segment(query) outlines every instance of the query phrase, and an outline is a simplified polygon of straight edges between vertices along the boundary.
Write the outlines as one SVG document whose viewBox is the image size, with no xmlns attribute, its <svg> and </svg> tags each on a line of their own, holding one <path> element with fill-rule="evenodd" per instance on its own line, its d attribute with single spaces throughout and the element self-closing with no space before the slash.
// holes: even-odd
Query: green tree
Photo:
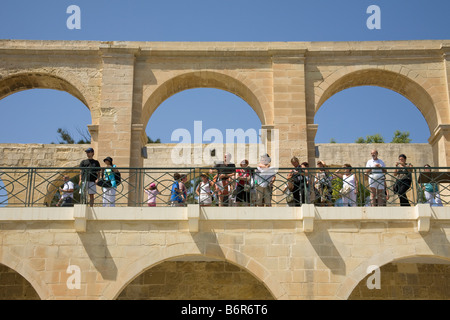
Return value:
<svg viewBox="0 0 450 320">
<path fill-rule="evenodd" d="M 410 131 L 402 132 L 398 130 L 397 129 L 394 133 L 394 136 L 391 142 L 392 143 L 409 143 L 413 140 L 409 138 L 410 133 L 408 132 Z"/>
<path fill-rule="evenodd" d="M 367 135 L 365 140 L 363 137 L 359 137 L 355 142 L 356 143 L 384 143 L 384 139 L 381 135 L 377 133 L 378 134 L 372 135 Z"/>
<path fill-rule="evenodd" d="M 156 139 L 157 140 L 152 140 L 148 135 L 147 137 L 147 143 L 161 143 L 160 138 Z"/>
<path fill-rule="evenodd" d="M 331 138 L 329 143 L 337 143 L 335 139 L 333 138 Z"/>
<path fill-rule="evenodd" d="M 89 133 L 86 129 L 85 133 L 78 129 L 77 130 L 79 134 L 83 138 L 75 142 L 75 140 L 72 136 L 66 129 L 59 128 L 58 127 L 57 132 L 59 135 L 59 144 L 90 144 L 91 142 L 91 138 Z"/>
</svg>

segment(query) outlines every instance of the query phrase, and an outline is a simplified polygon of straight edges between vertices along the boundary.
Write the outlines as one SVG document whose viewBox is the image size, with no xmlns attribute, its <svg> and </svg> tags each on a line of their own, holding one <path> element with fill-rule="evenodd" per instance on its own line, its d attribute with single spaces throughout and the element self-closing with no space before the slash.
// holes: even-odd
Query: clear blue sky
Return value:
<svg viewBox="0 0 450 320">
<path fill-rule="evenodd" d="M 179 0 L 175 1 L 111 0 L 59 0 L 21 1 L 3 1 L 0 12 L 0 39 L 7 39 L 133 41 L 361 41 L 386 40 L 450 39 L 450 1 L 438 0 L 394 0 L 339 0 L 294 1 L 236 0 Z M 408 100 L 394 92 L 376 87 L 360 87 L 342 91 L 329 99 L 316 114 L 315 122 L 320 125 L 316 138 L 317 143 L 329 142 L 332 137 L 338 142 L 353 142 L 357 137 L 380 133 L 389 143 L 395 130 L 410 131 L 413 142 L 424 143 L 429 137 L 429 130 L 420 112 Z M 57 127 L 66 128 L 78 139 L 77 130 L 84 130 L 91 121 L 89 110 L 75 98 L 66 93 L 53 90 L 27 90 L 0 100 L 0 110 L 3 120 L 0 129 L 0 143 L 43 143 L 58 142 Z M 256 115 L 244 101 L 232 94 L 214 89 L 200 89 L 181 92 L 167 100 L 156 110 L 147 127 L 147 134 L 154 139 L 159 138 L 164 142 L 170 142 L 171 133 L 178 128 L 192 129 L 195 120 L 203 120 L 203 128 L 236 129 L 260 128 L 260 123 Z M 81 30 L 69 30 L 65 24 L 70 15 L 65 12 L 70 5 L 78 5 L 81 10 Z M 370 15 L 365 12 L 370 5 L 378 5 L 381 10 L 381 30 L 369 30 L 365 24 Z M 363 115 L 374 109 L 385 115 L 378 119 L 371 119 L 376 125 L 368 126 Z M 218 122 L 218 113 L 230 109 L 229 114 L 222 114 Z"/>
</svg>

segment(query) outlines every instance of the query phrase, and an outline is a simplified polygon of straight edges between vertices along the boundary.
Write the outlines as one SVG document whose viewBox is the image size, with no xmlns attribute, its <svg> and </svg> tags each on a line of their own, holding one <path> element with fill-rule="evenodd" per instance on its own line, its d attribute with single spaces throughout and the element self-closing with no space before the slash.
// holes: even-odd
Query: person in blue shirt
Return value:
<svg viewBox="0 0 450 320">
<path fill-rule="evenodd" d="M 103 187 L 103 207 L 115 207 L 115 202 L 117 183 L 115 177 L 115 172 L 117 171 L 116 167 L 113 163 L 113 159 L 111 157 L 107 157 L 103 160 L 107 167 L 103 171 L 103 177 L 106 183 Z"/>
<path fill-rule="evenodd" d="M 440 197 L 438 184 L 434 182 L 429 182 L 431 183 L 426 183 L 422 184 L 422 189 L 423 189 L 426 200 L 426 202 L 430 204 L 432 206 L 443 206 L 442 202 Z M 431 172 L 430 166 L 431 165 L 427 164 L 423 167 L 425 167 L 424 171 L 427 172 Z"/>
<path fill-rule="evenodd" d="M 172 185 L 171 191 L 170 202 L 171 206 L 182 206 L 183 204 L 183 200 L 182 191 L 180 187 L 180 182 L 181 176 L 179 173 L 175 173 L 174 176 L 174 181 Z"/>
</svg>

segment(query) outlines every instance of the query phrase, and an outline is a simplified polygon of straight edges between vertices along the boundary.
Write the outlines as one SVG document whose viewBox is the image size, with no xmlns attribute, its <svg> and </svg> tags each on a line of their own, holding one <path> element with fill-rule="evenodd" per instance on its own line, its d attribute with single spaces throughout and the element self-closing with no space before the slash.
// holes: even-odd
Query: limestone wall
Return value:
<svg viewBox="0 0 450 320">
<path fill-rule="evenodd" d="M 414 208 L 316 208 L 306 205 L 298 208 L 204 208 L 199 211 L 197 205 L 186 208 L 87 208 L 80 206 L 73 208 L 2 208 L 0 218 L 0 264 L 8 267 L 24 277 L 36 291 L 40 299 L 106 299 L 153 298 L 194 299 L 202 294 L 215 292 L 220 299 L 268 298 L 281 299 L 346 299 L 354 292 L 353 298 L 366 297 L 365 281 L 368 266 L 389 266 L 381 271 L 381 286 L 400 288 L 393 280 L 406 278 L 406 290 L 417 284 L 417 290 L 425 290 L 426 282 L 432 280 L 439 285 L 429 291 L 429 297 L 449 298 L 448 281 L 445 287 L 438 282 L 448 276 L 450 223 L 449 208 L 431 208 L 425 205 Z M 67 272 L 69 266 L 80 267 L 79 289 L 66 285 L 74 272 Z M 0 269 L 0 286 L 20 279 L 8 269 Z M 393 269 L 388 263 L 401 263 L 408 268 Z M 424 227 L 432 212 L 433 217 L 428 230 Z M 25 292 L 25 287 L 21 281 L 16 291 Z M 172 278 L 177 270 L 178 287 Z M 228 293 L 239 285 L 242 291 Z M 390 297 L 390 291 L 383 291 L 383 297 Z M 266 288 L 270 296 L 261 291 L 262 286 Z M 84 218 L 85 230 L 79 227 Z M 189 288 L 199 290 L 193 295 Z M 440 264 L 427 270 L 429 265 Z M 9 280 L 3 282 L 4 273 Z M 203 279 L 195 282 L 202 273 Z M 424 292 L 420 297 L 427 298 Z"/>
<path fill-rule="evenodd" d="M 371 159 L 371 149 L 377 149 L 379 154 L 379 158 L 383 160 L 388 167 L 394 167 L 400 154 L 405 154 L 407 157 L 407 162 L 411 162 L 416 167 L 422 166 L 428 163 L 432 166 L 434 165 L 432 147 L 428 144 L 395 144 L 391 143 L 377 144 L 334 144 L 316 144 L 316 159 L 319 159 L 330 165 L 334 164 L 341 165 L 348 163 L 355 167 L 365 167 L 367 160 Z"/>
<path fill-rule="evenodd" d="M 167 261 L 150 269 L 139 276 L 126 287 L 119 296 L 117 300 L 221 300 L 272 300 L 273 298 L 268 290 L 258 280 L 253 277 L 245 270 L 226 262 L 220 261 Z"/>
<path fill-rule="evenodd" d="M 17 272 L 10 268 L 0 264 L 0 300 L 38 300 L 39 296 L 29 282 Z"/>
<path fill-rule="evenodd" d="M 78 166 L 81 160 L 85 158 L 84 150 L 88 147 L 85 145 L 48 144 L 47 144 L 0 144 L 0 166 L 7 167 L 74 167 Z"/>
<path fill-rule="evenodd" d="M 394 263 L 380 267 L 380 289 L 369 289 L 366 284 L 368 279 L 371 275 L 369 275 L 363 280 L 359 284 L 353 291 L 349 298 L 351 300 L 447 300 L 450 287 L 450 265 L 444 264 L 422 264 L 418 263 L 414 264 Z"/>
<path fill-rule="evenodd" d="M 389 166 L 394 166 L 399 154 L 403 153 L 408 157 L 407 161 L 416 166 L 422 166 L 427 163 L 434 166 L 432 147 L 428 144 L 389 144 L 372 145 L 364 144 L 316 144 L 316 160 L 322 160 L 331 165 L 341 165 L 348 162 L 355 167 L 364 167 L 370 156 L 371 149 L 376 148 L 379 152 L 379 157 Z M 85 157 L 84 151 L 88 145 L 42 144 L 0 144 L 0 166 L 9 167 L 76 167 Z M 183 152 L 182 147 L 172 144 L 150 144 L 146 146 L 148 158 L 144 160 L 144 167 L 188 167 L 209 166 L 213 164 L 214 159 L 221 159 L 221 155 L 228 150 L 224 147 L 223 152 L 216 148 L 216 158 L 209 157 L 211 146 L 204 145 L 201 153 L 201 162 L 196 162 L 194 147 L 190 148 L 190 154 L 186 157 L 192 161 L 183 163 Z M 251 160 L 250 165 L 256 165 L 257 155 L 264 150 L 253 145 L 244 149 L 232 148 L 234 155 L 232 162 L 238 163 L 245 158 Z M 302 161 L 307 161 L 307 155 L 295 154 Z M 106 155 L 96 153 L 95 157 L 101 161 Z"/>
</svg>

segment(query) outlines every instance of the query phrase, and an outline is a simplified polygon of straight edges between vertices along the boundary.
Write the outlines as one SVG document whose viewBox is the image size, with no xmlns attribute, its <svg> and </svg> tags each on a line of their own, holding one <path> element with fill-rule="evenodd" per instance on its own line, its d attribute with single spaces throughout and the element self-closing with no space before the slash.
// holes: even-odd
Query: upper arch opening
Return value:
<svg viewBox="0 0 450 320">
<path fill-rule="evenodd" d="M 422 114 L 426 121 L 430 132 L 433 132 L 439 123 L 439 116 L 437 112 L 432 98 L 424 88 L 409 78 L 401 74 L 391 71 L 375 69 L 366 69 L 355 71 L 345 75 L 337 79 L 328 86 L 320 96 L 316 96 L 316 105 L 315 114 L 319 110 L 322 105 L 331 97 L 335 94 L 346 89 L 359 86 L 376 86 L 392 90 L 402 95 L 413 103 Z"/>
<path fill-rule="evenodd" d="M 268 111 L 267 102 L 264 97 L 260 95 L 257 97 L 255 93 L 246 85 L 242 82 L 228 75 L 216 72 L 208 71 L 199 71 L 195 72 L 185 73 L 174 77 L 161 84 L 150 96 L 146 101 L 143 109 L 142 122 L 145 126 L 154 112 L 165 100 L 179 92 L 190 89 L 205 88 L 219 89 L 231 92 L 245 101 L 253 108 L 260 120 L 262 125 L 266 124 L 268 120 Z M 213 108 L 212 112 L 216 111 Z"/>
<path fill-rule="evenodd" d="M 50 74 L 40 73 L 22 73 L 20 74 L 13 75 L 0 80 L 0 100 L 14 93 L 25 90 L 34 89 L 52 89 L 66 92 L 80 100 L 89 110 L 90 108 L 87 101 L 78 88 L 66 80 Z"/>
</svg>

